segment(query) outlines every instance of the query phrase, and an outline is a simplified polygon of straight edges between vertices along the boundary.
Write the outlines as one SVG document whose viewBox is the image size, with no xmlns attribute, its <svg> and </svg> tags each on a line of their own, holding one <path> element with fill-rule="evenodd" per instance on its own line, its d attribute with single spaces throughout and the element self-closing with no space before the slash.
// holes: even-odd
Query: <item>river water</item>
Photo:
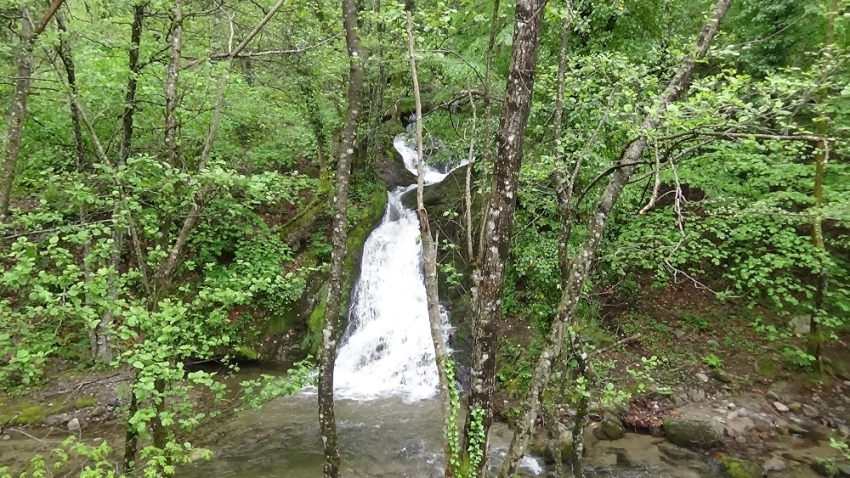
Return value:
<svg viewBox="0 0 850 478">
<path fill-rule="evenodd" d="M 401 477 L 424 478 L 441 476 L 442 464 L 441 447 L 443 442 L 439 404 L 436 398 L 438 380 L 428 320 L 418 223 L 415 213 L 401 205 L 400 197 L 415 186 L 391 190 L 382 223 L 371 234 L 365 243 L 360 278 L 355 286 L 349 323 L 339 350 L 335 374 L 336 409 L 343 474 L 347 477 Z M 180 474 L 187 477 L 280 478 L 316 478 L 321 476 L 323 457 L 317 418 L 315 390 L 306 389 L 297 395 L 271 402 L 261 409 L 227 423 L 217 434 L 223 437 L 212 461 L 195 464 Z M 503 424 L 496 424 L 491 433 L 490 461 L 493 467 L 500 465 L 511 435 Z M 642 477 L 678 476 L 658 469 L 621 469 L 604 467 L 593 472 L 592 476 Z M 401 135 L 394 141 L 408 168 L 416 175 L 416 153 Z M 542 460 L 530 457 L 525 459 L 520 470 L 521 476 L 546 476 Z M 426 167 L 425 182 L 431 184 L 442 180 L 448 171 L 437 171 Z M 449 317 L 443 313 L 444 328 L 449 326 Z"/>
</svg>

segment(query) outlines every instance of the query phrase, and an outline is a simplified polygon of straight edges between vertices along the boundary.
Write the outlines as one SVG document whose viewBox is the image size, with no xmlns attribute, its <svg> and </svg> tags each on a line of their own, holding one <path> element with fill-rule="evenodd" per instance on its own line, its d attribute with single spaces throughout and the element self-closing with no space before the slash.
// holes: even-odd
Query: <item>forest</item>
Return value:
<svg viewBox="0 0 850 478">
<path fill-rule="evenodd" d="M 404 3 L 378 0 L 0 0 L 0 464 L 0 477 L 263 476 L 441 476 L 462 478 L 532 476 L 669 476 L 673 477 L 850 476 L 850 17 L 850 0 L 408 0 Z M 277 428 L 299 433 L 251 455 L 227 445 L 267 440 Z M 414 415 L 424 445 L 406 445 L 393 433 Z M 618 443 L 661 451 L 650 465 L 614 449 Z M 352 424 L 356 418 L 387 433 L 374 441 Z M 247 456 L 288 455 L 252 469 Z M 364 455 L 385 468 L 366 472 Z"/>
</svg>

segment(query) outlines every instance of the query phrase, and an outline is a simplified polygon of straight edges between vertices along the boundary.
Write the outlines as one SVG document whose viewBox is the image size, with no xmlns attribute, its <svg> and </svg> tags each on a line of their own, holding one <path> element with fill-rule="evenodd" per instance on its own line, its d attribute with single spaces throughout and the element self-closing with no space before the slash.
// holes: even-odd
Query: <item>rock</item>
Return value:
<svg viewBox="0 0 850 478">
<path fill-rule="evenodd" d="M 850 465 L 844 464 L 838 464 L 837 466 L 839 470 L 839 472 L 841 476 L 850 477 Z"/>
<path fill-rule="evenodd" d="M 107 403 L 107 406 L 113 408 L 119 408 L 121 405 L 121 401 L 120 399 L 116 397 L 111 400 Z"/>
<path fill-rule="evenodd" d="M 686 335 L 686 334 L 683 330 L 679 329 L 675 331 L 674 334 L 677 340 L 679 340 L 683 339 Z"/>
<path fill-rule="evenodd" d="M 683 448 L 667 442 L 662 442 L 657 445 L 659 451 L 663 454 L 675 461 L 680 462 L 693 460 L 694 461 L 698 461 L 702 460 L 702 456 L 697 452 Z"/>
<path fill-rule="evenodd" d="M 712 372 L 712 377 L 720 382 L 728 384 L 733 382 L 734 380 L 731 374 L 720 369 L 714 369 Z"/>
<path fill-rule="evenodd" d="M 43 421 L 44 426 L 49 427 L 57 427 L 63 425 L 71 420 L 71 416 L 66 413 L 62 413 L 64 414 L 59 414 L 48 417 Z"/>
<path fill-rule="evenodd" d="M 775 401 L 780 401 L 781 399 L 777 392 L 773 391 L 774 390 L 769 390 L 766 395 L 768 399 Z"/>
<path fill-rule="evenodd" d="M 811 461 L 810 466 L 816 473 L 822 476 L 830 478 L 836 478 L 840 476 L 840 471 L 834 460 L 815 457 Z"/>
<path fill-rule="evenodd" d="M 689 390 L 688 395 L 689 399 L 694 402 L 699 402 L 703 401 L 706 397 L 706 393 L 704 389 L 700 388 L 697 388 Z"/>
<path fill-rule="evenodd" d="M 739 416 L 737 411 L 733 411 L 728 414 L 727 415 L 726 419 L 729 420 L 733 420 Z"/>
<path fill-rule="evenodd" d="M 726 425 L 726 431 L 729 435 L 734 437 L 743 435 L 746 432 L 750 430 L 755 428 L 755 422 L 751 418 L 747 417 L 741 417 L 736 419 L 728 421 Z"/>
<path fill-rule="evenodd" d="M 760 478 L 764 475 L 764 471 L 761 466 L 748 461 L 730 457 L 722 457 L 720 465 L 724 473 L 731 478 Z"/>
<path fill-rule="evenodd" d="M 71 432 L 75 432 L 80 430 L 81 429 L 81 425 L 78 419 L 76 418 L 72 418 L 67 424 L 67 430 Z"/>
<path fill-rule="evenodd" d="M 801 413 L 802 409 L 802 405 L 800 403 L 796 402 L 792 402 L 787 405 L 787 408 L 792 412 L 796 414 L 797 414 Z"/>
<path fill-rule="evenodd" d="M 547 464 L 551 464 L 555 462 L 555 453 L 556 447 L 560 446 L 561 461 L 564 463 L 569 463 L 573 449 L 572 438 L 571 434 L 562 434 L 560 442 L 554 439 L 548 440 L 542 453 L 544 460 Z"/>
<path fill-rule="evenodd" d="M 601 422 L 598 427 L 594 428 L 593 432 L 595 437 L 600 440 L 620 440 L 625 434 L 625 429 L 619 418 L 610 413 L 605 413 Z"/>
<path fill-rule="evenodd" d="M 738 416 L 741 417 L 745 417 L 749 416 L 749 411 L 745 408 L 740 408 L 738 411 Z"/>
<path fill-rule="evenodd" d="M 841 435 L 841 436 L 845 438 L 850 437 L 850 427 L 843 425 L 838 426 L 838 430 Z"/>
<path fill-rule="evenodd" d="M 90 414 L 92 417 L 98 417 L 103 415 L 106 413 L 106 409 L 101 406 L 97 406 L 92 409 L 92 410 Z"/>
<path fill-rule="evenodd" d="M 10 440 L 11 438 L 8 434 L 4 434 L 3 433 L 2 438 L 3 441 Z"/>
<path fill-rule="evenodd" d="M 696 379 L 700 382 L 705 383 L 709 381 L 709 377 L 705 374 L 701 373 L 697 373 L 695 376 Z"/>
<path fill-rule="evenodd" d="M 688 448 L 709 448 L 717 446 L 722 442 L 724 431 L 723 425 L 715 421 L 679 420 L 666 418 L 663 423 L 666 439 L 676 445 Z"/>
<path fill-rule="evenodd" d="M 212 453 L 208 450 L 203 448 L 194 449 L 189 459 L 191 462 L 195 462 L 199 461 L 203 459 L 207 459 Z"/>
<path fill-rule="evenodd" d="M 781 472 L 787 469 L 787 465 L 785 461 L 778 457 L 772 457 L 765 462 L 763 466 L 764 469 L 769 472 Z"/>
<path fill-rule="evenodd" d="M 785 405 L 778 401 L 774 401 L 772 405 L 779 412 L 785 413 L 790 411 L 789 407 Z"/>
<path fill-rule="evenodd" d="M 807 434 L 807 430 L 796 424 L 792 423 L 789 423 L 786 428 L 789 432 L 793 434 L 804 436 Z"/>
<path fill-rule="evenodd" d="M 707 346 L 708 345 L 714 347 L 719 347 L 719 342 L 713 339 L 706 341 Z"/>
<path fill-rule="evenodd" d="M 775 373 L 775 360 L 771 357 L 764 356 L 760 358 L 755 362 L 755 366 L 756 372 L 759 376 L 766 378 L 773 376 Z"/>
<path fill-rule="evenodd" d="M 802 407 L 802 411 L 805 416 L 812 419 L 816 418 L 820 416 L 820 411 L 816 408 L 812 406 L 803 403 Z"/>
<path fill-rule="evenodd" d="M 805 315 L 793 316 L 789 322 L 789 327 L 793 330 L 795 334 L 800 335 L 805 335 L 809 334 L 810 330 L 811 320 L 810 316 Z"/>
<path fill-rule="evenodd" d="M 686 404 L 689 400 L 688 394 L 684 393 L 676 395 L 672 396 L 673 405 L 678 406 Z"/>
</svg>

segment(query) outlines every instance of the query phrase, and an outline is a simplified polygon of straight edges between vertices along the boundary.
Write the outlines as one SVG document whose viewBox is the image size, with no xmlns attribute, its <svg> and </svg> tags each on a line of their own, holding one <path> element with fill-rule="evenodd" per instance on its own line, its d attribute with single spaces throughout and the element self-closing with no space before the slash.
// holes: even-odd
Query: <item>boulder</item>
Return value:
<svg viewBox="0 0 850 478">
<path fill-rule="evenodd" d="M 725 475 L 731 478 L 760 478 L 764 475 L 764 471 L 761 466 L 748 461 L 730 457 L 723 457 L 721 460 L 721 469 Z"/>
<path fill-rule="evenodd" d="M 716 421 L 682 420 L 667 418 L 663 423 L 666 439 L 676 445 L 688 448 L 711 448 L 721 444 L 724 434 L 724 430 L 722 425 Z"/>
<path fill-rule="evenodd" d="M 620 419 L 611 413 L 605 413 L 601 422 L 598 427 L 594 428 L 593 433 L 596 438 L 600 440 L 620 440 L 625 434 L 625 429 Z"/>
<path fill-rule="evenodd" d="M 73 418 L 67 423 L 67 427 L 68 431 L 73 432 L 79 431 L 81 429 L 81 425 L 78 419 L 77 418 Z"/>
</svg>

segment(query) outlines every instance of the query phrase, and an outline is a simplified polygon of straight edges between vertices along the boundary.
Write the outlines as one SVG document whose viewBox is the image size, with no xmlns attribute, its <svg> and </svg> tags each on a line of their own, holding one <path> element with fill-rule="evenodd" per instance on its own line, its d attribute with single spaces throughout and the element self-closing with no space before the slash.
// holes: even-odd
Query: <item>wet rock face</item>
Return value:
<svg viewBox="0 0 850 478">
<path fill-rule="evenodd" d="M 724 436 L 724 430 L 721 424 L 714 421 L 682 420 L 671 419 L 664 420 L 664 430 L 667 440 L 676 445 L 688 448 L 704 449 L 715 447 L 721 444 Z"/>
</svg>

